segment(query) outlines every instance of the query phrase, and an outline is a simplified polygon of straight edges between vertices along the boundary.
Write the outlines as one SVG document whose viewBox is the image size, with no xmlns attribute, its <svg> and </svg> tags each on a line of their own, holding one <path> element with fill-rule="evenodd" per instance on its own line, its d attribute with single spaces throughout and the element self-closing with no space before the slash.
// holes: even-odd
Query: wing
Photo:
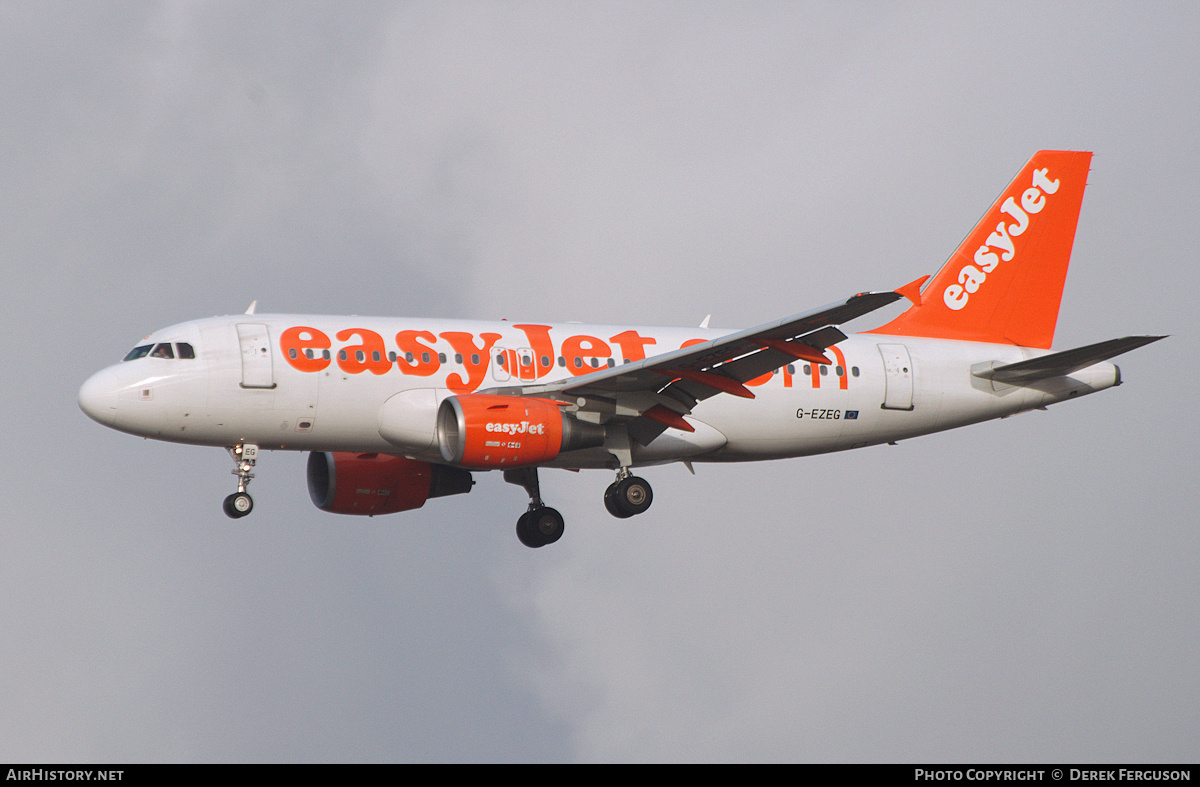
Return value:
<svg viewBox="0 0 1200 787">
<path fill-rule="evenodd" d="M 490 393 L 553 398 L 566 401 L 579 408 L 577 417 L 602 423 L 615 419 L 628 421 L 630 436 L 646 445 L 668 427 L 693 431 L 682 415 L 690 413 L 698 401 L 723 393 L 754 399 L 754 395 L 744 383 L 799 359 L 821 364 L 833 363 L 820 351 L 847 338 L 836 326 L 902 298 L 897 292 L 859 294 L 838 303 L 641 360 L 580 376 L 548 383 L 492 389 Z"/>
</svg>

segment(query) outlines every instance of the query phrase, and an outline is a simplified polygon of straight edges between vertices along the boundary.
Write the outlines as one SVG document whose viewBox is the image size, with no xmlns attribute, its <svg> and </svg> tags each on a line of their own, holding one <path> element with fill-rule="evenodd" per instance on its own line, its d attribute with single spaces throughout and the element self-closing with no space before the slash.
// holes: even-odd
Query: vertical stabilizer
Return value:
<svg viewBox="0 0 1200 787">
<path fill-rule="evenodd" d="M 1083 194 L 1092 154 L 1088 152 L 1042 151 L 1035 154 L 920 294 L 919 302 L 891 322 L 868 333 L 942 338 L 1010 344 L 1047 349 L 1051 346 Z"/>
</svg>

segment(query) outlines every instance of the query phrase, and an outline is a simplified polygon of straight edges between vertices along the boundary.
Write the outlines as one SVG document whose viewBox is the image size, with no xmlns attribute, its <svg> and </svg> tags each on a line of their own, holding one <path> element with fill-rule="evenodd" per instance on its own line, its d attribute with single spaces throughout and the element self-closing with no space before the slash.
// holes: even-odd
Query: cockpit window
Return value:
<svg viewBox="0 0 1200 787">
<path fill-rule="evenodd" d="M 128 361 L 144 357 L 149 354 L 154 345 L 148 345 L 139 346 L 130 351 L 123 360 Z"/>
<path fill-rule="evenodd" d="M 194 347 L 190 343 L 182 342 L 175 343 L 163 342 L 164 343 L 140 345 L 136 347 L 125 356 L 124 361 L 129 361 L 149 356 L 153 358 L 172 359 L 178 358 L 191 360 L 196 358 Z"/>
</svg>

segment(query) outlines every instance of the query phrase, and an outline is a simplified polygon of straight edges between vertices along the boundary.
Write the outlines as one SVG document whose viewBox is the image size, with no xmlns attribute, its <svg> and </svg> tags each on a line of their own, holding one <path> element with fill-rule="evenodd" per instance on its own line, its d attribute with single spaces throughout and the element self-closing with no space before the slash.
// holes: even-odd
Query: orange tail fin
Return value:
<svg viewBox="0 0 1200 787">
<path fill-rule="evenodd" d="M 1011 344 L 1050 349 L 1092 153 L 1087 152 L 1043 151 L 1036 153 L 921 293 L 917 303 L 891 322 L 869 333 L 941 338 Z"/>
</svg>

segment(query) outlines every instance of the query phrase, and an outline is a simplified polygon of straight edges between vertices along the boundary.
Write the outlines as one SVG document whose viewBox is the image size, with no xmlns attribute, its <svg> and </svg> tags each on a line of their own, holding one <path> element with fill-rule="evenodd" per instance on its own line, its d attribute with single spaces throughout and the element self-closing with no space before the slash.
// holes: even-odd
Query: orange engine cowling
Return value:
<svg viewBox="0 0 1200 787">
<path fill-rule="evenodd" d="M 374 453 L 316 452 L 310 454 L 307 467 L 307 479 L 310 496 L 316 506 L 325 511 L 344 514 L 371 515 L 392 513 L 420 508 L 428 498 L 469 492 L 473 483 L 470 473 L 458 468 L 447 467 L 391 455 Z"/>
<path fill-rule="evenodd" d="M 526 397 L 483 394 L 469 394 L 447 398 L 440 405 L 438 415 L 438 441 L 442 456 L 449 463 L 473 468 L 492 469 L 526 466 L 552 460 L 561 452 L 603 445 L 604 439 L 603 427 L 564 416 L 555 401 Z"/>
</svg>

